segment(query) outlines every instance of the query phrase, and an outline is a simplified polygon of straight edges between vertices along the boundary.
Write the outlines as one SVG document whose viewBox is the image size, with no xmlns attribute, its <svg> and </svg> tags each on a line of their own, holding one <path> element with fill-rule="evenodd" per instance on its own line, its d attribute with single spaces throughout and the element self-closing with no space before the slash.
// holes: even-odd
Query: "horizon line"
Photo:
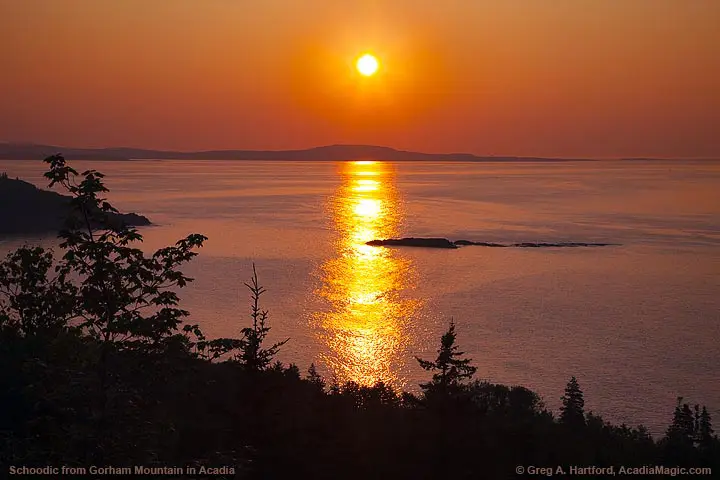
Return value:
<svg viewBox="0 0 720 480">
<path fill-rule="evenodd" d="M 29 141 L 0 141 L 0 146 L 35 147 L 52 147 L 58 149 L 58 153 L 62 153 L 62 149 L 71 150 L 141 150 L 162 153 L 197 154 L 205 153 L 238 152 L 269 152 L 276 153 L 299 152 L 335 147 L 384 149 L 400 153 L 445 156 L 460 156 L 481 158 L 501 158 L 559 160 L 695 160 L 715 161 L 720 159 L 720 153 L 717 157 L 707 156 L 656 156 L 640 155 L 618 156 L 552 156 L 505 154 L 482 154 L 458 151 L 432 152 L 417 150 L 411 150 L 384 145 L 353 143 L 337 143 L 318 145 L 301 148 L 226 148 L 186 149 L 175 149 L 129 146 L 85 146 L 81 147 L 77 146 L 59 145 Z"/>
</svg>

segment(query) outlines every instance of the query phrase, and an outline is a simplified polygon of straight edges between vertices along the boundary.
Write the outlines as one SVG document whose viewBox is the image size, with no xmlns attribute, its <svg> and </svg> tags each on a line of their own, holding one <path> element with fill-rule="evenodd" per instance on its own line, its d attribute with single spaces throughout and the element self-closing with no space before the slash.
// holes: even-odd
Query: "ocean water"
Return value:
<svg viewBox="0 0 720 480">
<path fill-rule="evenodd" d="M 245 285 L 255 263 L 261 283 L 268 289 L 263 299 L 272 329 L 269 341 L 290 339 L 279 354 L 282 361 L 296 363 L 304 371 L 312 361 L 326 377 L 367 383 L 382 380 L 413 392 L 428 377 L 413 357 L 434 358 L 440 337 L 452 317 L 457 324 L 459 344 L 478 368 L 477 378 L 532 388 L 556 412 L 568 377 L 576 375 L 585 393 L 586 408 L 616 423 L 644 424 L 660 435 L 669 422 L 678 395 L 693 403 L 704 403 L 720 419 L 720 161 L 621 161 L 518 163 L 162 161 L 72 162 L 77 169 L 94 168 L 106 174 L 112 203 L 121 210 L 146 214 L 156 225 L 141 229 L 148 252 L 194 232 L 210 237 L 186 271 L 197 280 L 181 292 L 182 305 L 210 337 L 236 335 L 248 321 L 249 299 Z M 369 247 L 366 240 L 401 236 L 434 236 L 492 242 L 606 242 L 613 246 L 581 248 L 496 248 L 469 246 L 454 250 Z M 0 170 L 45 187 L 43 162 L 0 161 Z M 54 245 L 52 237 L 0 238 L 0 255 L 25 242 Z"/>
</svg>

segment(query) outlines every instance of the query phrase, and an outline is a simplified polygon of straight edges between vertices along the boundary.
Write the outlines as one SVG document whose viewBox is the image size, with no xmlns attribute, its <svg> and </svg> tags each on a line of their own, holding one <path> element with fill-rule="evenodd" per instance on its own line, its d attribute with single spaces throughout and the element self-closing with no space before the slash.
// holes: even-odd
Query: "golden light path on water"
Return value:
<svg viewBox="0 0 720 480">
<path fill-rule="evenodd" d="M 327 205 L 337 233 L 335 243 L 335 256 L 321 266 L 322 285 L 316 293 L 327 302 L 327 310 L 316 314 L 317 333 L 327 350 L 320 356 L 332 374 L 340 382 L 353 381 L 363 385 L 370 385 L 380 381 L 402 388 L 405 383 L 403 372 L 408 361 L 406 351 L 409 341 L 412 318 L 419 306 L 419 301 L 408 297 L 414 286 L 414 274 L 410 260 L 401 258 L 394 249 L 368 246 L 366 242 L 373 239 L 394 237 L 398 234 L 402 216 L 402 207 L 394 182 L 395 175 L 392 165 L 380 162 L 359 161 L 341 163 L 339 167 L 342 183 Z"/>
</svg>

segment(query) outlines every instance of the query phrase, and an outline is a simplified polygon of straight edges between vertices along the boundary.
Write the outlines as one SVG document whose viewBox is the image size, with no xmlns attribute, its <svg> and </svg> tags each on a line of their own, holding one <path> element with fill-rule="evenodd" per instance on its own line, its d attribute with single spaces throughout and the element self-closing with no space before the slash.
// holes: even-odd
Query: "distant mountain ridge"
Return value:
<svg viewBox="0 0 720 480">
<path fill-rule="evenodd" d="M 465 153 L 446 153 L 436 154 L 398 150 L 390 147 L 367 145 L 330 145 L 297 150 L 217 150 L 186 152 L 119 147 L 113 148 L 78 148 L 44 145 L 13 143 L 0 143 L 0 159 L 23 160 L 40 160 L 48 156 L 59 153 L 69 160 L 117 160 L 150 159 L 207 160 L 276 160 L 319 161 L 352 160 L 407 161 L 468 161 L 472 162 L 485 161 L 499 162 L 506 161 L 556 161 L 587 160 L 591 159 L 572 159 L 500 156 L 481 156 Z"/>
</svg>

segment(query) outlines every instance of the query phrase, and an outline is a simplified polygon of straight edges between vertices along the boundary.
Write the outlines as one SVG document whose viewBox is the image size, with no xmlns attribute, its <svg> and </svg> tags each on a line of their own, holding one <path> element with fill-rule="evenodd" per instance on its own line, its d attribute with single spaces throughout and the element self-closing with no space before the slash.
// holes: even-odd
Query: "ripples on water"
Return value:
<svg viewBox="0 0 720 480">
<path fill-rule="evenodd" d="M 340 163 L 341 186 L 328 202 L 327 209 L 336 226 L 333 256 L 320 266 L 322 286 L 315 292 L 327 302 L 326 310 L 314 314 L 314 327 L 320 343 L 328 346 L 322 357 L 338 381 L 354 381 L 360 384 L 370 385 L 380 381 L 403 388 L 406 379 L 399 374 L 406 359 L 413 316 L 420 301 L 406 296 L 415 287 L 416 280 L 411 262 L 399 256 L 395 250 L 367 246 L 366 242 L 378 238 L 389 238 L 398 235 L 402 212 L 396 188 L 394 171 L 392 165 L 369 161 Z"/>
</svg>

